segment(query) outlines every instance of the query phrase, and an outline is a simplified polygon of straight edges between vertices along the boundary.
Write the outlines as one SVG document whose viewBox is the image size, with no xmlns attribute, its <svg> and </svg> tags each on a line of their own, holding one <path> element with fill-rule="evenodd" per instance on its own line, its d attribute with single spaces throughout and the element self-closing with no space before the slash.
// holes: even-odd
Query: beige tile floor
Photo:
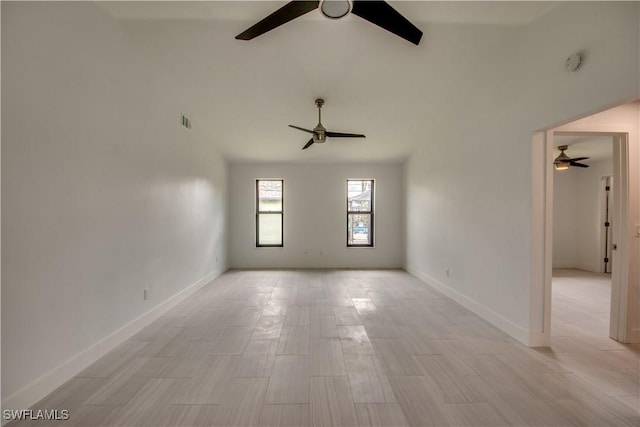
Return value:
<svg viewBox="0 0 640 427">
<path fill-rule="evenodd" d="M 551 349 L 528 349 L 406 272 L 394 270 L 371 271 L 339 270 L 295 270 L 287 271 L 230 271 L 205 287 L 35 405 L 34 409 L 69 409 L 71 417 L 67 422 L 13 422 L 14 426 L 321 426 L 639 426 L 638 404 L 639 348 L 611 341 L 590 323 L 584 332 L 572 325 L 568 311 L 578 310 L 570 289 L 573 285 L 557 285 L 554 293 L 555 334 Z M 583 323 L 601 321 L 600 308 L 588 307 L 577 315 Z"/>
<path fill-rule="evenodd" d="M 611 274 L 600 274 L 574 269 L 554 269 L 552 281 L 552 336 L 560 337 L 567 336 L 594 336 L 607 337 L 609 333 L 609 327 L 611 292 Z"/>
</svg>

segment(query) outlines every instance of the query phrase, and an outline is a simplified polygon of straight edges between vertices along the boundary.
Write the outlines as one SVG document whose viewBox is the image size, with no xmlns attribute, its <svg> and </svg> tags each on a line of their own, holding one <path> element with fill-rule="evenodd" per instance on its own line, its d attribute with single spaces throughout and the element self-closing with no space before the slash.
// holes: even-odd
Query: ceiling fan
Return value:
<svg viewBox="0 0 640 427">
<path fill-rule="evenodd" d="M 241 40 L 250 40 L 309 12 L 319 8 L 323 16 L 332 19 L 339 19 L 351 13 L 360 17 L 418 46 L 423 33 L 385 1 L 377 0 L 317 0 L 315 1 L 291 1 L 234 38 Z"/>
<path fill-rule="evenodd" d="M 554 160 L 554 166 L 556 170 L 565 170 L 572 166 L 584 168 L 588 168 L 590 166 L 579 162 L 580 161 L 589 159 L 589 157 L 581 157 L 571 158 L 566 155 L 564 151 L 568 149 L 568 145 L 562 145 L 557 147 L 561 152 Z"/>
<path fill-rule="evenodd" d="M 315 99 L 315 104 L 318 109 L 318 115 L 319 121 L 316 127 L 312 130 L 292 125 L 288 126 L 312 134 L 312 137 L 301 150 L 305 150 L 315 143 L 325 143 L 327 137 L 354 138 L 365 138 L 365 135 L 361 134 L 357 134 L 337 132 L 328 131 L 321 123 L 321 109 L 324 104 L 324 100 L 321 98 Z"/>
</svg>

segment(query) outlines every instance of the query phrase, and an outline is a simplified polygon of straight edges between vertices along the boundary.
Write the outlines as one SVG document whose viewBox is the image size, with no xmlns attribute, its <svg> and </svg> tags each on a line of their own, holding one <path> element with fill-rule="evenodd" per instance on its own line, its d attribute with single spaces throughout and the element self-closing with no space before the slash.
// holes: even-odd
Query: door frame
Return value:
<svg viewBox="0 0 640 427">
<path fill-rule="evenodd" d="M 620 226 L 614 226 L 613 242 L 618 246 L 616 261 L 613 265 L 615 270 L 612 274 L 610 326 L 610 337 L 621 342 L 627 342 L 627 332 L 628 262 L 628 236 L 624 231 L 628 223 L 629 211 L 628 201 L 629 197 L 629 136 L 627 132 L 596 131 L 562 131 L 552 129 L 534 133 L 532 140 L 531 263 L 530 312 L 530 328 L 529 345 L 534 347 L 551 345 L 551 297 L 553 233 L 553 173 L 554 135 L 587 136 L 613 136 L 614 169 L 613 174 L 616 193 L 614 197 L 615 208 L 614 212 L 616 216 L 612 221 Z"/>
</svg>

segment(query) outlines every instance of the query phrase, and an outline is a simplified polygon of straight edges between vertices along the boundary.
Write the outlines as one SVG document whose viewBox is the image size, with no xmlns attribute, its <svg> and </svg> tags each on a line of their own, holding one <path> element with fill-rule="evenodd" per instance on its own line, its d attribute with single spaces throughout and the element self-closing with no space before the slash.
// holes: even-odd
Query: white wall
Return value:
<svg viewBox="0 0 640 427">
<path fill-rule="evenodd" d="M 2 353 L 1 348 L 1 330 L 0 333 L 0 386 L 2 382 L 1 362 L 2 356 L 1 358 Z M 2 284 L 1 276 L 2 278 L 1 270 L 2 270 L 0 261 L 0 320 L 1 318 L 1 282 Z M 1 206 L 1 188 L 0 191 L 0 242 L 1 240 L 1 211 L 2 213 Z M 2 19 L 2 8 L 0 4 L 0 23 Z M 0 402 L 2 402 L 2 398 L 3 394 L 2 394 L 1 385 L 0 388 Z M 1 145 L 2 145 L 0 136 L 0 164 L 1 162 Z M 1 244 L 0 247 L 0 260 L 2 259 L 1 252 Z M 2 38 L 0 30 L 0 47 Z M 0 99 L 1 97 L 1 85 L 0 83 Z M 0 177 L 0 188 L 1 186 L 1 175 Z M 1 106 L 0 108 L 0 115 L 1 113 Z M 1 320 L 0 325 L 1 327 Z"/>
<path fill-rule="evenodd" d="M 230 222 L 230 266 L 234 268 L 333 268 L 342 267 L 365 268 L 402 268 L 404 260 L 404 235 L 403 220 L 404 212 L 402 164 L 256 164 L 232 163 L 229 168 Z M 255 180 L 259 178 L 284 178 L 284 248 L 255 248 Z M 346 248 L 346 179 L 375 179 L 375 248 Z"/>
<path fill-rule="evenodd" d="M 578 171 L 570 169 L 565 171 L 554 171 L 553 182 L 554 186 L 553 215 L 553 268 L 577 268 L 578 261 L 577 246 L 578 222 Z"/>
<path fill-rule="evenodd" d="M 456 55 L 459 67 L 472 69 L 461 88 L 468 90 L 455 111 L 444 116 L 440 127 L 424 129 L 424 140 L 407 164 L 407 231 L 407 269 L 445 292 L 524 343 L 529 343 L 542 325 L 543 312 L 530 312 L 531 263 L 530 258 L 532 189 L 531 172 L 531 139 L 534 131 L 551 127 L 639 97 L 639 50 L 638 3 L 566 2 L 524 28 L 503 28 L 502 33 L 474 31 L 473 43 L 464 43 L 464 28 L 450 36 L 461 39 Z M 584 66 L 575 74 L 563 70 L 564 59 L 578 50 L 585 54 Z"/>
<path fill-rule="evenodd" d="M 594 162 L 590 162 L 590 167 L 586 169 L 572 168 L 562 171 L 554 171 L 553 232 L 553 268 L 576 268 L 593 272 L 603 272 L 603 256 L 602 221 L 603 207 L 602 178 L 613 173 L 613 159 L 609 158 Z"/>
<path fill-rule="evenodd" d="M 578 178 L 579 185 L 577 189 L 579 200 L 577 242 L 578 268 L 588 271 L 601 272 L 603 268 L 602 229 L 602 206 L 603 201 L 602 184 L 602 177 L 613 174 L 613 159 L 609 159 L 592 163 L 590 168 L 583 170 L 583 176 Z"/>
<path fill-rule="evenodd" d="M 180 126 L 180 111 L 188 112 L 188 105 L 169 91 L 161 71 L 131 47 L 119 24 L 89 3 L 2 2 L 2 382 L 3 408 L 25 409 L 169 306 L 168 300 L 183 291 L 206 283 L 226 269 L 226 164 L 199 127 L 196 117 L 191 132 Z M 143 301 L 143 288 L 150 289 L 150 299 Z"/>
</svg>

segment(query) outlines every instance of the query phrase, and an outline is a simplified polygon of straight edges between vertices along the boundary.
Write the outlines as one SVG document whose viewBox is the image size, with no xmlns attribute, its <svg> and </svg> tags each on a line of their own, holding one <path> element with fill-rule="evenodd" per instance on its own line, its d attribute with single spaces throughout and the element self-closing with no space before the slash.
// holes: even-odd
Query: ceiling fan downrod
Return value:
<svg viewBox="0 0 640 427">
<path fill-rule="evenodd" d="M 318 109 L 318 122 L 317 126 L 312 130 L 314 131 L 313 135 L 314 143 L 324 143 L 326 140 L 326 130 L 323 126 L 321 122 L 321 109 L 324 104 L 324 100 L 321 98 L 315 99 L 315 104 Z"/>
</svg>

